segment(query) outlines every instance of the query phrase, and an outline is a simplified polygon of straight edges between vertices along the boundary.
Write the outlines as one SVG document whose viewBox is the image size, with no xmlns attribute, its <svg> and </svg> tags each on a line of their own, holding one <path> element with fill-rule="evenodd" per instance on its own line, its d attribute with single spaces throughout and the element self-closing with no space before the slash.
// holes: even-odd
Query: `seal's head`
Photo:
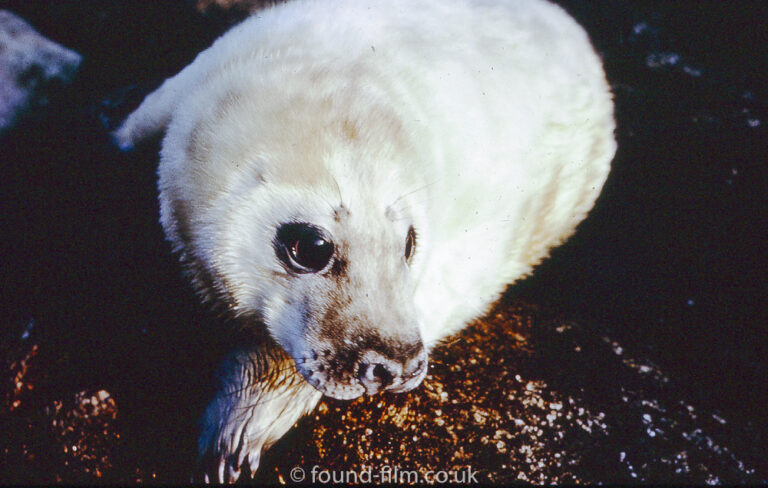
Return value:
<svg viewBox="0 0 768 488">
<path fill-rule="evenodd" d="M 350 93 L 324 93 L 316 75 L 293 78 L 315 80 L 313 87 L 278 84 L 267 73 L 257 79 L 228 76 L 220 85 L 216 76 L 207 78 L 205 89 L 193 90 L 171 119 L 161 153 L 160 176 L 161 222 L 199 288 L 208 298 L 224 301 L 242 320 L 267 327 L 272 337 L 295 361 L 297 369 L 313 386 L 331 397 L 346 399 L 383 390 L 406 391 L 418 385 L 427 372 L 427 352 L 422 340 L 422 326 L 414 302 L 415 283 L 425 241 L 419 231 L 424 220 L 413 187 L 424 186 L 410 175 L 411 147 L 392 111 L 370 99 Z"/>
<path fill-rule="evenodd" d="M 338 398 L 354 398 L 364 393 L 373 394 L 380 390 L 405 391 L 418 385 L 426 374 L 427 356 L 419 332 L 420 328 L 413 308 L 409 280 L 409 263 L 415 251 L 416 237 L 413 227 L 402 228 L 391 220 L 386 232 L 372 233 L 370 227 L 357 228 L 349 210 L 342 206 L 334 211 L 334 222 L 326 226 L 297 219 L 279 224 L 273 243 L 275 256 L 282 268 L 274 278 L 282 285 L 269 299 L 265 312 L 265 320 L 277 341 L 292 355 L 299 370 L 311 384 L 328 395 Z"/>
</svg>

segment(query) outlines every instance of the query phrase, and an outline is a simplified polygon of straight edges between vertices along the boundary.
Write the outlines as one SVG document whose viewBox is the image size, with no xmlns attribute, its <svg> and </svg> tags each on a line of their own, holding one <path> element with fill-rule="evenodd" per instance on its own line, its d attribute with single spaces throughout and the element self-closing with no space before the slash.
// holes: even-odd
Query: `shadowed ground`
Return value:
<svg viewBox="0 0 768 488">
<path fill-rule="evenodd" d="M 745 483 L 765 481 L 764 463 L 762 446 L 753 445 L 724 418 L 691 405 L 679 394 L 678 385 L 650 361 L 634 359 L 604 332 L 568 321 L 517 300 L 503 299 L 490 314 L 435 350 L 429 374 L 422 387 L 405 395 L 382 394 L 349 402 L 327 399 L 264 457 L 257 481 L 272 483 L 335 480 L 385 482 L 428 481 L 444 470 L 448 480 L 500 483 L 519 481 L 538 483 L 611 482 Z M 117 419 L 117 413 L 130 417 L 134 412 L 120 407 L 106 390 L 86 391 L 61 399 L 42 401 L 34 386 L 46 387 L 52 363 L 40 364 L 36 345 L 29 343 L 10 352 L 18 357 L 9 370 L 16 383 L 0 413 L 8 424 L 5 458 L 17 474 L 15 481 L 118 481 L 183 480 L 183 467 L 170 468 L 156 459 L 127 463 L 123 453 L 131 451 L 128 426 Z"/>
</svg>

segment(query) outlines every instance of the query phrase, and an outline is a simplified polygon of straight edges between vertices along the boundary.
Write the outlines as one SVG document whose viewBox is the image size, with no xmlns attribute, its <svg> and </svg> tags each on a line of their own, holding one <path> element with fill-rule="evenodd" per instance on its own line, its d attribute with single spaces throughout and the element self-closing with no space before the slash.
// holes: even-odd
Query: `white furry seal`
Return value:
<svg viewBox="0 0 768 488">
<path fill-rule="evenodd" d="M 232 353 L 222 368 L 219 394 L 205 413 L 199 447 L 202 458 L 217 461 L 212 474 L 221 481 L 237 479 L 242 464 L 255 471 L 262 450 L 276 441 L 324 395 L 347 399 L 384 390 L 406 391 L 419 385 L 426 373 L 428 348 L 486 311 L 507 285 L 530 272 L 552 247 L 567 238 L 591 208 L 608 174 L 615 148 L 612 99 L 601 65 L 584 31 L 562 9 L 543 0 L 297 0 L 262 11 L 229 32 L 146 99 L 115 134 L 124 147 L 165 129 L 159 172 L 161 222 L 203 296 L 221 302 L 262 336 Z"/>
</svg>

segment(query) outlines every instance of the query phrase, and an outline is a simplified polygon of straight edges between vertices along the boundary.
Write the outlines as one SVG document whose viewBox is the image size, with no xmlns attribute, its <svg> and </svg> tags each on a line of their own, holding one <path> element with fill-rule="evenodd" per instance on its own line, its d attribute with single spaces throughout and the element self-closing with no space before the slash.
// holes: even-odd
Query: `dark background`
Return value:
<svg viewBox="0 0 768 488">
<path fill-rule="evenodd" d="M 632 354 L 651 358 L 680 382 L 689 401 L 720 411 L 765 445 L 768 366 L 768 169 L 768 2 L 573 1 L 560 2 L 586 27 L 603 58 L 616 98 L 619 149 L 608 183 L 594 211 L 575 236 L 525 281 L 510 290 L 577 320 L 607 329 Z M 172 456 L 196 429 L 172 417 L 183 410 L 192 419 L 208 385 L 222 336 L 182 280 L 158 224 L 155 181 L 157 143 L 123 155 L 109 143 L 108 130 L 139 103 L 144 94 L 184 66 L 235 20 L 217 9 L 201 15 L 186 1 L 53 1 L 19 0 L 0 4 L 29 20 L 42 34 L 84 55 L 84 62 L 73 86 L 54 94 L 47 110 L 32 114 L 0 138 L 0 332 L 8 338 L 32 320 L 38 334 L 52 344 L 43 354 L 66 356 L 69 367 L 63 378 L 80 388 L 99 383 L 131 400 L 138 415 L 127 428 L 141 429 L 142 420 L 167 410 L 169 427 L 179 434 L 165 445 L 149 446 L 135 456 Z M 156 392 L 180 387 L 189 391 L 188 402 L 169 404 Z"/>
</svg>

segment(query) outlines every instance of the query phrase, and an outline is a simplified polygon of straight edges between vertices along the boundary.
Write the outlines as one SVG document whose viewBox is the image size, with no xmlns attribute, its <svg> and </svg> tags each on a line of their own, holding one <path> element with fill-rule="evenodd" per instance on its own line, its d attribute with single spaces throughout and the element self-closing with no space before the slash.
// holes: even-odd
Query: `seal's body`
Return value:
<svg viewBox="0 0 768 488">
<path fill-rule="evenodd" d="M 615 148 L 611 95 L 599 60 L 583 30 L 557 6 L 538 0 L 297 0 L 261 12 L 230 31 L 144 101 L 115 134 L 123 147 L 165 128 L 159 173 L 161 221 L 203 297 L 223 303 L 242 321 L 268 334 L 231 355 L 221 371 L 221 393 L 205 413 L 200 453 L 220 461 L 219 478 L 233 479 L 243 461 L 255 470 L 261 450 L 279 438 L 301 414 L 312 409 L 322 393 L 337 398 L 351 398 L 385 389 L 401 392 L 418 386 L 426 373 L 428 348 L 487 310 L 506 285 L 529 273 L 551 248 L 569 236 L 591 208 L 607 176 Z"/>
</svg>

